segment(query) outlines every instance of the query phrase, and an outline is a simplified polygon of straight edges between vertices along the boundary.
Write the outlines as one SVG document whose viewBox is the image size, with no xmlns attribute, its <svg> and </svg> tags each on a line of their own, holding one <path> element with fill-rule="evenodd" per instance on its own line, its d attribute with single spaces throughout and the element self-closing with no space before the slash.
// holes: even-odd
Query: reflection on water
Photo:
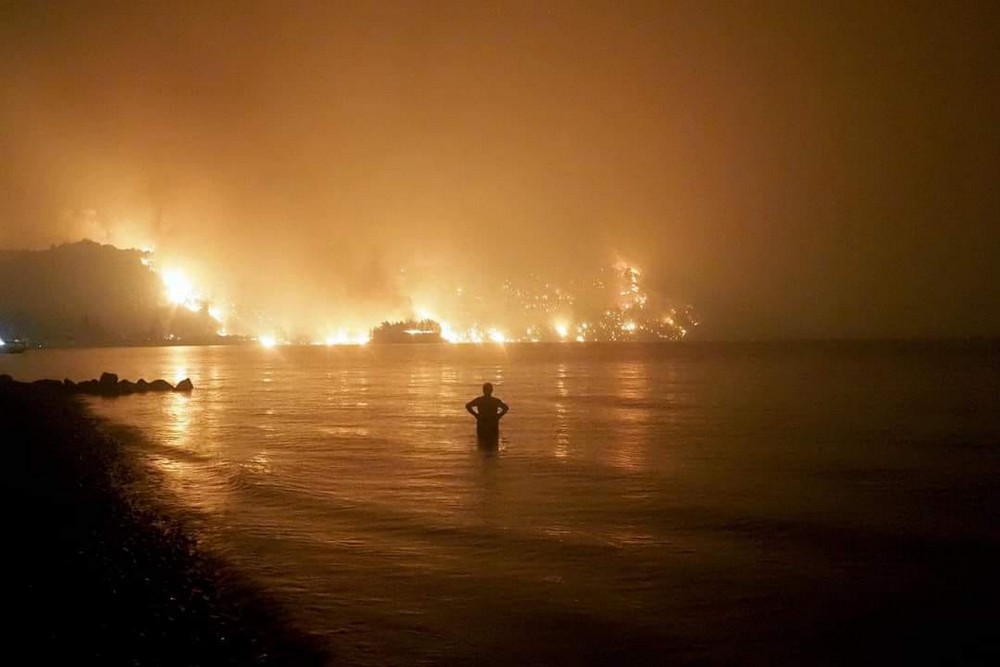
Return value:
<svg viewBox="0 0 1000 667">
<path fill-rule="evenodd" d="M 1000 474 L 992 444 L 1000 439 L 1000 382 L 983 359 L 946 358 L 949 386 L 922 356 L 875 356 L 846 352 L 796 356 L 681 346 L 538 346 L 368 346 L 364 348 L 182 348 L 40 352 L 21 360 L 0 360 L 0 370 L 21 377 L 93 377 L 108 369 L 130 378 L 193 379 L 195 392 L 92 400 L 98 413 L 141 428 L 149 440 L 135 446 L 169 482 L 170 501 L 205 512 L 204 539 L 277 594 L 310 630 L 331 638 L 345 664 L 472 664 L 468 656 L 501 656 L 493 664 L 526 664 L 530 650 L 512 657 L 510 647 L 550 645 L 565 634 L 564 654 L 541 662 L 579 664 L 590 654 L 573 654 L 574 646 L 632 646 L 628 640 L 712 647 L 719 618 L 729 627 L 752 622 L 731 613 L 752 599 L 771 605 L 784 595 L 824 588 L 807 577 L 845 565 L 802 541 L 777 547 L 795 525 L 816 536 L 834 524 L 931 532 L 939 525 L 975 526 L 978 519 L 949 516 L 962 505 L 927 502 L 929 489 L 980 489 L 982 471 Z M 486 380 L 512 409 L 503 421 L 498 449 L 479 449 L 465 404 Z M 963 443 L 948 450 L 947 466 L 940 465 L 939 442 Z M 759 533 L 774 523 L 764 559 Z M 818 385 L 789 382 L 796 377 L 820 378 Z"/>
<path fill-rule="evenodd" d="M 567 386 L 567 367 L 566 363 L 560 363 L 556 369 L 555 376 L 556 392 L 557 398 L 555 403 L 556 427 L 555 456 L 560 459 L 564 459 L 568 456 L 570 447 L 569 418 L 569 390 Z"/>
<path fill-rule="evenodd" d="M 619 363 L 615 376 L 614 419 L 618 426 L 614 446 L 608 447 L 608 461 L 616 467 L 631 471 L 638 471 L 643 468 L 650 437 L 650 421 L 652 417 L 648 371 L 645 364 L 640 362 Z"/>
<path fill-rule="evenodd" d="M 211 445 L 202 440 L 194 441 L 191 432 L 193 405 L 187 394 L 173 393 L 164 396 L 164 402 L 165 424 L 167 431 L 165 443 L 177 448 L 189 451 L 200 450 Z"/>
</svg>

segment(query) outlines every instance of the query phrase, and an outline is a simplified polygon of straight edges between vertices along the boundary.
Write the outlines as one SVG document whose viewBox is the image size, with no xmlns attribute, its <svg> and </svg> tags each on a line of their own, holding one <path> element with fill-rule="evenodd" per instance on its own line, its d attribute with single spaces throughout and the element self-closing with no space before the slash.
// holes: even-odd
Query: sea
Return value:
<svg viewBox="0 0 1000 667">
<path fill-rule="evenodd" d="M 1000 604 L 1000 346 L 990 341 L 852 341 L 848 342 L 310 346 L 264 348 L 255 346 L 40 349 L 0 357 L 0 371 L 20 379 L 91 379 L 108 370 L 126 379 L 193 380 L 194 392 L 85 399 L 96 414 L 129 434 L 125 445 L 156 475 L 158 500 L 192 517 L 200 542 L 261 588 L 294 623 L 328 648 L 332 665 L 390 665 L 997 664 Z M 488 380 L 509 407 L 497 447 L 481 447 L 465 405 Z"/>
</svg>

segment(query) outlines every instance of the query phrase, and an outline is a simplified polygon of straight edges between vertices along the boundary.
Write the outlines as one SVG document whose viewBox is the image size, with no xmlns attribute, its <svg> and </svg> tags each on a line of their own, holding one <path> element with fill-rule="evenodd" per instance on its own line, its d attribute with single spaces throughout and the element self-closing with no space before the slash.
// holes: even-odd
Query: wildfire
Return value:
<svg viewBox="0 0 1000 667">
<path fill-rule="evenodd" d="M 191 281 L 180 269 L 168 269 L 161 272 L 160 276 L 166 291 L 167 300 L 176 305 L 182 305 L 193 311 L 197 311 L 200 306 L 199 300 Z"/>
<path fill-rule="evenodd" d="M 346 330 L 340 330 L 332 335 L 328 335 L 323 342 L 326 346 L 351 345 L 365 345 L 370 341 L 370 337 L 366 334 L 362 333 L 347 332 Z"/>
<path fill-rule="evenodd" d="M 532 274 L 504 281 L 501 294 L 479 294 L 476 289 L 452 288 L 428 295 L 436 305 L 433 312 L 425 307 L 413 307 L 412 317 L 404 322 L 387 322 L 359 334 L 357 321 L 344 322 L 346 328 L 300 328 L 302 324 L 288 324 L 244 304 L 226 303 L 224 308 L 203 297 L 188 274 L 174 266 L 160 270 L 149 252 L 141 258 L 142 264 L 160 277 L 165 302 L 214 319 L 218 335 L 257 341 L 264 348 L 293 344 L 326 346 L 365 345 L 375 338 L 376 342 L 437 342 L 498 345 L 521 342 L 604 342 L 682 340 L 697 323 L 691 306 L 674 307 L 648 294 L 642 282 L 644 274 L 638 267 L 622 262 L 601 269 L 592 280 L 559 285 Z M 254 336 L 253 330 L 270 332 Z M 175 341 L 172 331 L 164 336 Z"/>
</svg>

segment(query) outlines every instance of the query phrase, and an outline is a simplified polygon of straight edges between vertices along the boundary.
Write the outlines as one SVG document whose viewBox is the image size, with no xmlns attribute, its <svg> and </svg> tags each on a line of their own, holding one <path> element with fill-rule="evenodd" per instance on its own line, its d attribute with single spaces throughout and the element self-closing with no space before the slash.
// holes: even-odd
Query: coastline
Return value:
<svg viewBox="0 0 1000 667">
<path fill-rule="evenodd" d="M 0 424 L 7 464 L 2 488 L 11 512 L 8 526 L 11 587 L 9 597 L 13 619 L 7 627 L 17 653 L 31 656 L 33 662 L 97 660 L 98 664 L 173 665 L 321 665 L 330 660 L 317 640 L 292 627 L 269 600 L 224 563 L 202 550 L 183 520 L 156 505 L 156 481 L 129 457 L 122 444 L 105 431 L 79 400 L 56 387 L 7 381 L 0 383 Z"/>
</svg>

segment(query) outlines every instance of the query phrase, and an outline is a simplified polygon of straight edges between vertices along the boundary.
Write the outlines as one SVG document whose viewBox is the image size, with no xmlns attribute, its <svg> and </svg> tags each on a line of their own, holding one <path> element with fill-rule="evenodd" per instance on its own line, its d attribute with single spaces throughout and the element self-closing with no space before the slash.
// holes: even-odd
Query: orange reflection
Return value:
<svg viewBox="0 0 1000 667">
<path fill-rule="evenodd" d="M 567 372 L 567 367 L 565 363 L 560 363 L 556 372 L 556 390 L 558 398 L 556 402 L 556 422 L 557 430 L 556 435 L 555 456 L 560 459 L 568 458 L 570 447 L 569 418 L 567 404 L 569 393 L 566 382 Z"/>
<path fill-rule="evenodd" d="M 647 450 L 650 433 L 650 385 L 647 365 L 641 362 L 621 363 L 616 376 L 616 389 L 614 415 L 615 421 L 618 425 L 616 435 L 609 444 L 607 454 L 609 463 L 615 467 L 631 471 L 637 471 L 647 468 Z"/>
</svg>

